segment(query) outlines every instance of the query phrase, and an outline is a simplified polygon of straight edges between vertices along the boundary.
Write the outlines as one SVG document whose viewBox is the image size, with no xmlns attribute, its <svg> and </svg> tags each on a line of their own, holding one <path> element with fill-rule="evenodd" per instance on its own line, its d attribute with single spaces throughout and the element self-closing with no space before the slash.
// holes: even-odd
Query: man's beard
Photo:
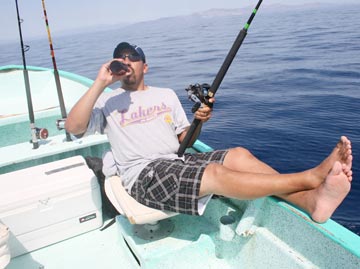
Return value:
<svg viewBox="0 0 360 269">
<path fill-rule="evenodd" d="M 125 77 L 122 81 L 123 85 L 126 86 L 132 86 L 136 85 L 137 81 L 136 77 L 134 73 L 131 73 L 131 74 Z"/>
</svg>

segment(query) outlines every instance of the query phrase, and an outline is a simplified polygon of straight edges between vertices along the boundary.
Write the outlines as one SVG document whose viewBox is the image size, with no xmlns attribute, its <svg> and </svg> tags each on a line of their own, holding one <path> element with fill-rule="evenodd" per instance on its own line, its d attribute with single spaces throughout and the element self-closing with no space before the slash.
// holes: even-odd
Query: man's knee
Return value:
<svg viewBox="0 0 360 269">
<path fill-rule="evenodd" d="M 222 175 L 223 171 L 223 166 L 220 164 L 214 163 L 210 163 L 206 168 L 204 174 L 208 177 L 212 178 L 213 179 L 219 178 Z"/>
<path fill-rule="evenodd" d="M 236 147 L 231 149 L 230 149 L 224 160 L 224 166 L 230 169 L 237 171 L 244 171 L 248 168 L 247 166 L 253 163 L 253 162 L 256 158 L 255 157 L 248 149 L 241 147 Z"/>
<path fill-rule="evenodd" d="M 252 153 L 247 149 L 243 147 L 236 147 L 229 150 L 230 155 L 229 156 L 236 158 L 247 158 L 249 159 L 254 157 Z"/>
</svg>

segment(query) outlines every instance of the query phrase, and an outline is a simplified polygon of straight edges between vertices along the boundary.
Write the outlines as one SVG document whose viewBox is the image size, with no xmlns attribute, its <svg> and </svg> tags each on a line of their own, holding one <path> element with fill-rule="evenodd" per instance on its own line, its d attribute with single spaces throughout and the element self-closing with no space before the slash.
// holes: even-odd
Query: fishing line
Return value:
<svg viewBox="0 0 360 269">
<path fill-rule="evenodd" d="M 211 86 L 207 84 L 201 84 L 190 85 L 187 89 L 190 99 L 196 103 L 193 108 L 194 113 L 201 105 L 203 103 L 211 107 L 213 105 L 209 101 L 210 98 L 214 97 L 224 77 L 244 40 L 247 34 L 247 31 L 261 4 L 263 0 L 259 0 L 251 15 L 243 28 L 239 33 L 230 50 L 224 61 L 213 82 Z M 183 156 L 186 149 L 189 145 L 189 143 L 195 132 L 202 120 L 194 119 L 185 137 L 179 147 L 178 152 L 179 157 Z"/>
<path fill-rule="evenodd" d="M 24 46 L 21 27 L 21 24 L 23 21 L 20 17 L 19 13 L 18 2 L 19 1 L 15 0 L 17 13 L 18 24 L 20 40 L 22 54 L 23 66 L 23 74 L 24 78 L 27 101 L 28 111 L 30 124 L 31 134 L 32 138 L 30 142 L 32 142 L 33 146 L 33 149 L 37 149 L 39 146 L 37 135 L 37 131 L 35 125 L 35 119 L 33 106 L 31 92 L 30 87 L 29 76 L 26 64 L 25 53 L 25 52 L 29 50 L 29 46 L 26 45 Z"/>
<path fill-rule="evenodd" d="M 46 9 L 44 0 L 42 0 L 42 3 L 45 21 L 48 37 L 53 66 L 54 70 L 54 74 L 57 91 L 58 98 L 61 112 L 62 120 L 60 121 L 65 121 L 66 117 L 67 119 L 67 114 L 64 102 L 60 80 L 59 72 L 58 71 L 55 57 L 55 53 L 53 47 L 49 24 L 48 21 Z M 65 130 L 66 136 L 66 141 L 72 141 L 70 134 Z M 61 128 L 60 128 L 58 125 L 58 129 L 63 129 Z"/>
</svg>

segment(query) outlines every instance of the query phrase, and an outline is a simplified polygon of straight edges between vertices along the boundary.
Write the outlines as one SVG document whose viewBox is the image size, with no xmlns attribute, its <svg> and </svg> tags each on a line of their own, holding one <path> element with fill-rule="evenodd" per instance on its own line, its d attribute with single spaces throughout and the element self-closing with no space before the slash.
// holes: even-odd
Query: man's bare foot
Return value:
<svg viewBox="0 0 360 269">
<path fill-rule="evenodd" d="M 313 176 L 321 181 L 322 181 L 326 178 L 330 171 L 333 167 L 334 163 L 338 161 L 342 164 L 342 169 L 343 173 L 347 176 L 349 181 L 353 180 L 352 179 L 352 160 L 353 160 L 351 144 L 350 140 L 346 136 L 342 136 L 337 144 L 333 150 L 327 158 L 318 166 L 312 169 Z"/>
<path fill-rule="evenodd" d="M 312 219 L 317 222 L 322 223 L 328 220 L 349 192 L 351 187 L 350 181 L 348 177 L 344 172 L 343 168 L 344 166 L 338 161 L 336 161 L 333 166 L 330 172 L 323 183 L 316 189 L 314 191 L 314 203 L 315 207 L 311 215 Z"/>
</svg>

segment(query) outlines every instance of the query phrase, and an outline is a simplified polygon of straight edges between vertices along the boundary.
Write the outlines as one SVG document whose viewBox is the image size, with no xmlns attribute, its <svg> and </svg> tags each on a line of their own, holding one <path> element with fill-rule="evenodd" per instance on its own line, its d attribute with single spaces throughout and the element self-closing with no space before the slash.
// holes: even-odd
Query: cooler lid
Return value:
<svg viewBox="0 0 360 269">
<path fill-rule="evenodd" d="M 12 208 L 16 208 L 25 204 L 25 205 L 38 200 L 45 196 L 49 197 L 53 197 L 82 189 L 90 189 L 98 187 L 98 182 L 92 170 L 88 168 L 85 159 L 81 156 L 76 156 L 28 168 L 0 175 L 0 212 L 3 212 Z"/>
</svg>

